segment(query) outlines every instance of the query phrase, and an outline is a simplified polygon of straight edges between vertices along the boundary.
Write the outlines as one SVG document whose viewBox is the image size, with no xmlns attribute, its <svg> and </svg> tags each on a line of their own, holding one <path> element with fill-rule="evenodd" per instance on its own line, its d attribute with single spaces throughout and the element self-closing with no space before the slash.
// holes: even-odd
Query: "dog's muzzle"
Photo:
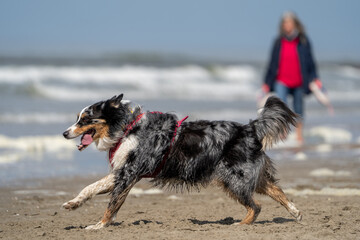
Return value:
<svg viewBox="0 0 360 240">
<path fill-rule="evenodd" d="M 71 131 L 67 130 L 63 133 L 63 135 L 67 140 L 69 138 L 70 132 Z"/>
</svg>

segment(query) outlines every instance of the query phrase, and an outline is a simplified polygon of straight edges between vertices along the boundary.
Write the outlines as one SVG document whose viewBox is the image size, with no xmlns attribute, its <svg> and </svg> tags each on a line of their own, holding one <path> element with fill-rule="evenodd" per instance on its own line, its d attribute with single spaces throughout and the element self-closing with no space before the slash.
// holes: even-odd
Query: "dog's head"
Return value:
<svg viewBox="0 0 360 240">
<path fill-rule="evenodd" d="M 93 142 L 98 143 L 99 140 L 109 137 L 111 129 L 114 125 L 118 125 L 123 120 L 126 113 L 127 105 L 128 105 L 127 101 L 122 100 L 124 94 L 121 94 L 106 101 L 101 101 L 92 105 L 86 107 L 77 115 L 77 119 L 75 123 L 66 130 L 62 135 L 67 139 L 72 139 L 82 135 L 80 145 L 78 145 L 78 149 L 81 151 L 87 147 Z"/>
</svg>

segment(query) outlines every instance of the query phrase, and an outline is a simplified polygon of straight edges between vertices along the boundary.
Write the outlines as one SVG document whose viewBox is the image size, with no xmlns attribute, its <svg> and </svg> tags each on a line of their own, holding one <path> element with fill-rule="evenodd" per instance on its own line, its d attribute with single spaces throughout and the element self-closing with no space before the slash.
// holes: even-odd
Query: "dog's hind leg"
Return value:
<svg viewBox="0 0 360 240">
<path fill-rule="evenodd" d="M 297 221 L 301 221 L 302 217 L 301 213 L 295 206 L 292 202 L 288 200 L 285 194 L 279 186 L 278 186 L 274 183 L 270 181 L 265 181 L 265 183 L 260 185 L 256 190 L 256 192 L 270 196 L 273 199 L 278 202 L 287 209 L 290 214 L 294 217 L 295 217 Z"/>
<path fill-rule="evenodd" d="M 261 206 L 256 200 L 252 198 L 252 199 L 245 204 L 246 203 L 239 202 L 242 203 L 244 205 L 247 210 L 247 213 L 244 219 L 239 223 L 240 225 L 245 224 L 251 224 L 255 221 L 261 210 Z"/>
<path fill-rule="evenodd" d="M 240 193 L 230 189 L 229 185 L 224 183 L 225 182 L 218 182 L 222 187 L 225 192 L 228 193 L 230 197 L 231 197 L 235 200 L 240 203 L 246 208 L 247 212 L 247 213 L 244 219 L 239 223 L 240 225 L 245 224 L 250 224 L 254 223 L 257 217 L 261 211 L 261 205 L 254 199 L 252 195 L 248 196 L 248 194 L 244 192 L 245 193 Z"/>
<path fill-rule="evenodd" d="M 111 173 L 105 177 L 94 183 L 86 187 L 73 199 L 63 204 L 62 207 L 69 210 L 75 210 L 88 200 L 95 196 L 95 195 L 110 192 L 114 187 L 114 174 Z"/>
</svg>

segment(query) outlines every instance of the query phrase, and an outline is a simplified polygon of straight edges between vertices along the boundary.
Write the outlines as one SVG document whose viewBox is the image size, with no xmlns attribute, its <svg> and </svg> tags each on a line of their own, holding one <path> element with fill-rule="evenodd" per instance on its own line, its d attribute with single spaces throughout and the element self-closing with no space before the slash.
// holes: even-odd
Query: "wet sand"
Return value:
<svg viewBox="0 0 360 240">
<path fill-rule="evenodd" d="M 231 224 L 240 222 L 246 213 L 246 209 L 224 194 L 221 189 L 211 186 L 198 192 L 194 192 L 184 194 L 165 191 L 161 193 L 141 192 L 152 187 L 146 181 L 142 181 L 137 184 L 134 192 L 128 198 L 120 211 L 114 224 L 104 229 L 96 231 L 90 231 L 83 229 L 89 225 L 94 224 L 100 220 L 107 205 L 109 196 L 98 196 L 89 201 L 76 211 L 67 211 L 60 208 L 63 203 L 73 198 L 84 187 L 102 177 L 98 176 L 34 180 L 26 182 L 20 187 L 0 187 L 0 239 L 7 239 L 360 239 L 360 196 L 359 192 L 360 174 L 360 159 L 355 159 L 344 162 L 340 161 L 313 160 L 309 159 L 305 161 L 282 161 L 277 163 L 279 183 L 286 191 L 288 196 L 303 213 L 303 219 L 302 223 L 297 223 L 284 208 L 268 197 L 259 195 L 254 196 L 262 205 L 262 211 L 253 225 L 237 226 Z M 331 189 L 325 193 L 320 190 L 324 188 Z M 334 191 L 340 188 L 344 191 Z"/>
</svg>

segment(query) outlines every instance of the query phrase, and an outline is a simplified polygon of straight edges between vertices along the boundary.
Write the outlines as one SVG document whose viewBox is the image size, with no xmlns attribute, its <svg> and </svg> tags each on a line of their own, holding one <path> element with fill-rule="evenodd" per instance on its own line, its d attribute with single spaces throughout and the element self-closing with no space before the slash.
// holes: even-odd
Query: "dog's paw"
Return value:
<svg viewBox="0 0 360 240">
<path fill-rule="evenodd" d="M 74 210 L 81 206 L 82 204 L 83 203 L 79 201 L 75 201 L 71 200 L 72 201 L 69 201 L 63 204 L 62 207 L 68 210 Z"/>
<path fill-rule="evenodd" d="M 106 224 L 105 224 L 101 221 L 99 222 L 98 223 L 94 225 L 90 225 L 85 228 L 87 230 L 98 230 L 103 228 L 107 226 Z"/>
<path fill-rule="evenodd" d="M 295 217 L 297 222 L 301 222 L 302 220 L 302 215 L 300 211 L 296 217 Z"/>
</svg>

